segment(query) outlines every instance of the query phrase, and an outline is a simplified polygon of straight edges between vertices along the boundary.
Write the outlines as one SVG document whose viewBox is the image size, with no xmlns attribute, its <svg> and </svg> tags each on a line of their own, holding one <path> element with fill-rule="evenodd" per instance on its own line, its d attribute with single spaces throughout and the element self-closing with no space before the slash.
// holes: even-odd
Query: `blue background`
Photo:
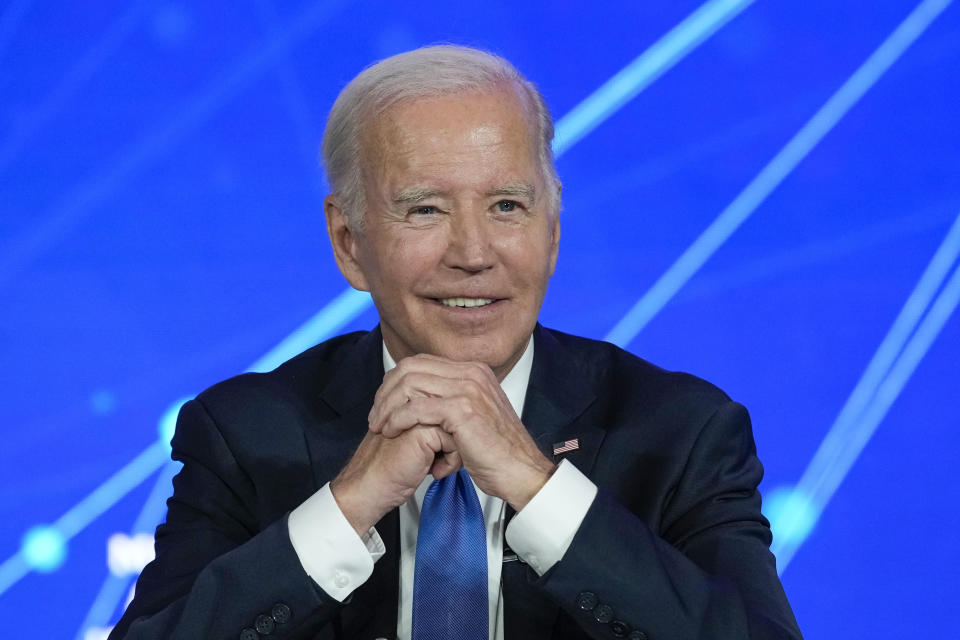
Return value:
<svg viewBox="0 0 960 640">
<path fill-rule="evenodd" d="M 452 40 L 502 53 L 537 83 L 559 120 L 701 5 L 695 0 L 644 2 L 273 2 L 36 2 L 13 0 L 0 5 L 0 418 L 4 437 L 0 476 L 0 612 L 29 618 L 20 629 L 30 637 L 69 638 L 116 621 L 133 577 L 107 579 L 106 538 L 115 533 L 153 528 L 162 512 L 150 490 L 170 488 L 157 424 L 178 400 L 249 367 L 345 290 L 327 244 L 320 203 L 326 189 L 315 157 L 326 114 L 342 84 L 375 59 L 427 43 Z M 960 7 L 948 6 L 842 116 L 702 266 L 626 346 L 663 367 L 693 372 L 718 384 L 750 409 L 765 474 L 765 506 L 780 544 L 793 544 L 782 578 L 802 629 L 809 638 L 942 637 L 951 633 L 960 567 L 957 546 L 957 420 L 960 324 L 939 281 L 941 320 L 922 359 L 891 387 L 889 413 L 870 396 L 881 420 L 853 452 L 838 489 L 816 499 L 783 492 L 800 478 L 960 211 Z M 541 318 L 547 326 L 602 339 L 917 6 L 914 0 L 761 1 L 746 6 L 568 148 L 557 161 L 564 188 L 562 255 Z M 308 342 L 329 332 L 372 327 L 377 317 L 361 303 L 361 312 L 301 334 Z M 29 528 L 54 522 L 66 545 L 61 559 L 56 545 L 20 548 Z M 83 522 L 72 529 L 59 519 L 79 503 Z M 129 472 L 87 500 L 91 493 L 124 467 Z"/>
</svg>

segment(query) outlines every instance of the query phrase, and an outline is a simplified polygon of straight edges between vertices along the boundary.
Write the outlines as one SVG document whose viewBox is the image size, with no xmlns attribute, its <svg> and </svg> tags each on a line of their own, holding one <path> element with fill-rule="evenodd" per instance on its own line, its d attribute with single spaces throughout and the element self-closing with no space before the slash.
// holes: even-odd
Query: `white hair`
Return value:
<svg viewBox="0 0 960 640">
<path fill-rule="evenodd" d="M 553 121 L 542 95 L 508 60 L 483 50 L 455 45 L 434 45 L 399 54 L 380 61 L 362 71 L 339 94 L 329 114 L 322 142 L 322 160 L 331 191 L 336 194 L 351 226 L 355 228 L 362 225 L 365 206 L 361 153 L 362 129 L 390 107 L 401 101 L 453 93 L 493 89 L 506 84 L 515 86 L 528 111 L 532 138 L 537 147 L 542 174 L 547 185 L 548 201 L 555 216 L 559 211 L 559 182 L 552 153 Z"/>
</svg>

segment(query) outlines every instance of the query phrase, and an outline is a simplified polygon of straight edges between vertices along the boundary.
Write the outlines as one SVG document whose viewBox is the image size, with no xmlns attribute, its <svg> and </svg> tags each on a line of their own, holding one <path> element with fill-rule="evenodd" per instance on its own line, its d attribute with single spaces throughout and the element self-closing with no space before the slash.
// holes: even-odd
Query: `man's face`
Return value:
<svg viewBox="0 0 960 640">
<path fill-rule="evenodd" d="M 362 230 L 348 229 L 333 197 L 327 198 L 328 227 L 341 270 L 355 288 L 370 291 L 378 310 L 385 344 L 395 360 L 423 352 L 456 360 L 485 362 L 501 380 L 521 356 L 535 324 L 557 254 L 559 223 L 548 189 L 558 187 L 545 184 L 522 105 L 512 88 L 412 100 L 395 105 L 378 118 L 363 140 L 366 211 Z"/>
</svg>

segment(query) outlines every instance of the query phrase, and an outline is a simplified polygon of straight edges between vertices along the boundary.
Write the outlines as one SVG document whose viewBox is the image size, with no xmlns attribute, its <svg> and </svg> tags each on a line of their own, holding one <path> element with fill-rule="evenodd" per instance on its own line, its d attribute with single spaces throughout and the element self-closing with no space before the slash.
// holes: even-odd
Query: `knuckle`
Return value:
<svg viewBox="0 0 960 640">
<path fill-rule="evenodd" d="M 483 388 L 487 387 L 492 383 L 499 384 L 493 374 L 491 369 L 486 365 L 482 363 L 472 363 L 470 370 L 470 378 L 478 387 Z"/>
<path fill-rule="evenodd" d="M 418 387 L 423 385 L 427 378 L 425 373 L 418 371 L 412 371 L 404 377 L 404 383 L 406 388 Z"/>
<path fill-rule="evenodd" d="M 393 428 L 395 419 L 393 414 L 387 416 L 382 420 L 381 425 L 381 433 L 385 435 L 391 433 Z"/>
<path fill-rule="evenodd" d="M 406 402 L 398 407 L 396 411 L 399 417 L 408 420 L 412 418 L 419 418 L 425 409 L 421 397 L 413 396 Z"/>
<path fill-rule="evenodd" d="M 482 379 L 484 375 L 484 370 L 486 367 L 482 363 L 476 362 L 468 362 L 467 365 L 467 370 L 469 374 L 472 379 L 477 380 Z"/>
<path fill-rule="evenodd" d="M 462 387 L 464 392 L 474 396 L 478 396 L 482 389 L 482 384 L 475 378 L 471 376 L 462 379 Z"/>
<path fill-rule="evenodd" d="M 469 397 L 465 396 L 458 396 L 456 399 L 456 405 L 459 412 L 466 418 L 472 417 L 476 412 L 473 403 Z"/>
<path fill-rule="evenodd" d="M 486 365 L 482 365 L 482 372 L 483 378 L 486 382 L 499 385 L 499 382 L 496 377 L 491 368 Z"/>
</svg>

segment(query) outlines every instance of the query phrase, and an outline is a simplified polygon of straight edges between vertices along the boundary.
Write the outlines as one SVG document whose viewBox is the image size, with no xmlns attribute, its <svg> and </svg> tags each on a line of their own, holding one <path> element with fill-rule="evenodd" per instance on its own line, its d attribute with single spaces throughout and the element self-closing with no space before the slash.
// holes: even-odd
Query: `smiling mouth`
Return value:
<svg viewBox="0 0 960 640">
<path fill-rule="evenodd" d="M 484 298 L 470 298 L 456 297 L 454 298 L 450 298 L 436 299 L 443 305 L 449 307 L 473 308 L 486 306 L 494 302 L 494 299 Z"/>
</svg>

